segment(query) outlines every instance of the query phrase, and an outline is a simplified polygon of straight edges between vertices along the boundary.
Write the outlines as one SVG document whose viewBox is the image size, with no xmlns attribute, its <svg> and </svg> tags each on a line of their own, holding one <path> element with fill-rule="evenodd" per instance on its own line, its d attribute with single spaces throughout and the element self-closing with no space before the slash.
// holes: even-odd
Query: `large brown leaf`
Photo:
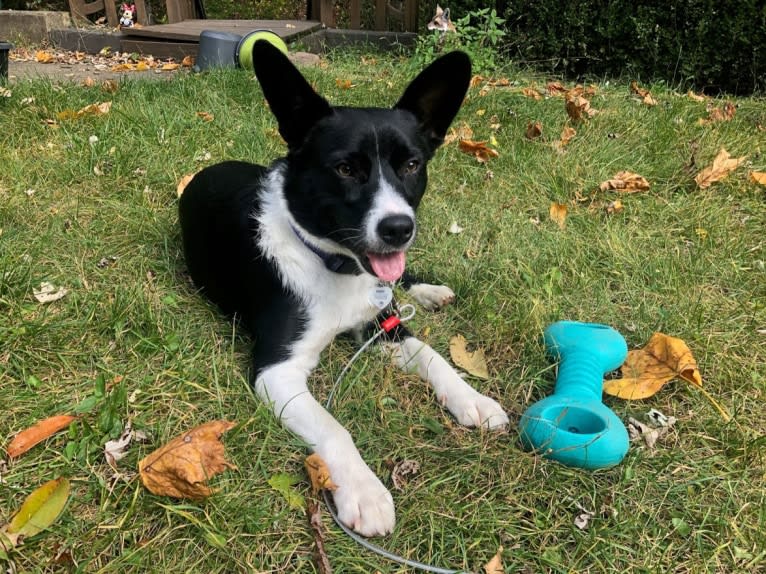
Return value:
<svg viewBox="0 0 766 574">
<path fill-rule="evenodd" d="M 223 420 L 216 420 L 198 426 L 178 436 L 143 459 L 139 463 L 140 478 L 145 487 L 153 493 L 178 498 L 200 499 L 211 495 L 213 491 L 207 484 L 208 479 L 227 469 L 237 468 L 224 459 L 224 447 L 220 440 L 222 434 L 234 427 L 236 423 Z"/>
</svg>

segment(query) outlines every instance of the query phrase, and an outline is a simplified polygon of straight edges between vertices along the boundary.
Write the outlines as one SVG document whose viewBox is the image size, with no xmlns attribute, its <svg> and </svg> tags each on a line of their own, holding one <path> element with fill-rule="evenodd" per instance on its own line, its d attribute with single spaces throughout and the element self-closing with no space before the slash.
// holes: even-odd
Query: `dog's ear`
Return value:
<svg viewBox="0 0 766 574">
<path fill-rule="evenodd" d="M 316 93 L 299 71 L 281 51 L 266 40 L 257 40 L 253 47 L 253 61 L 255 74 L 262 88 L 265 97 L 279 125 L 279 132 L 286 142 L 290 150 L 300 147 L 306 135 L 318 120 L 332 112 L 330 104 Z"/>
<path fill-rule="evenodd" d="M 471 75 L 471 60 L 464 52 L 451 52 L 437 59 L 419 74 L 408 86 L 395 108 L 407 110 L 414 114 L 431 142 L 433 152 L 442 142 L 448 129 L 462 103 L 470 83 Z"/>
</svg>

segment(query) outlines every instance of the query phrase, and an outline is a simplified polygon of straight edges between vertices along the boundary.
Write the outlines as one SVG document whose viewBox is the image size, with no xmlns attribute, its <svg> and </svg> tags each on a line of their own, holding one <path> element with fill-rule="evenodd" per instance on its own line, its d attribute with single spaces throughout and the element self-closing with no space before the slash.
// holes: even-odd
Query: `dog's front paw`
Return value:
<svg viewBox="0 0 766 574">
<path fill-rule="evenodd" d="M 362 463 L 362 465 L 354 465 L 350 468 L 331 470 L 333 482 L 337 485 L 337 489 L 333 492 L 334 501 L 340 521 L 365 537 L 388 535 L 393 529 L 395 524 L 395 511 L 393 499 L 390 493 L 372 471 Z"/>
<path fill-rule="evenodd" d="M 494 400 L 477 392 L 471 388 L 465 388 L 444 396 L 438 397 L 441 404 L 447 408 L 460 424 L 470 427 L 484 427 L 490 429 L 501 429 L 507 427 L 509 419 L 502 407 Z"/>
<path fill-rule="evenodd" d="M 453 302 L 455 298 L 455 293 L 449 287 L 442 285 L 435 285 L 423 283 L 419 283 L 411 286 L 408 291 L 420 305 L 429 310 L 437 310 Z"/>
</svg>

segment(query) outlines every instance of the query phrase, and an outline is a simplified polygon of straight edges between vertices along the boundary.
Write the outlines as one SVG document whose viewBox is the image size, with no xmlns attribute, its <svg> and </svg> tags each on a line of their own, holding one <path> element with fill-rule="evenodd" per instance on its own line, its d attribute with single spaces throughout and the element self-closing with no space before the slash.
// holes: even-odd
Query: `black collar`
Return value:
<svg viewBox="0 0 766 574">
<path fill-rule="evenodd" d="M 295 234 L 308 249 L 309 249 L 321 259 L 327 269 L 335 273 L 354 275 L 361 275 L 362 271 L 356 261 L 352 258 L 345 255 L 325 252 L 306 240 L 297 228 L 290 222 L 291 227 Z"/>
</svg>

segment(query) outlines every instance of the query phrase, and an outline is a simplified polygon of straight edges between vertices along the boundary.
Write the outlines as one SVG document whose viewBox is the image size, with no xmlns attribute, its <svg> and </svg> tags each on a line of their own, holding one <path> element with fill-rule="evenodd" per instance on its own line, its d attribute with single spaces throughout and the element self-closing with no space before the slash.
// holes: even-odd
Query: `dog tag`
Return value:
<svg viewBox="0 0 766 574">
<path fill-rule="evenodd" d="M 368 299 L 371 305 L 381 310 L 387 307 L 391 302 L 393 297 L 393 293 L 390 287 L 383 285 L 379 285 L 370 290 Z"/>
</svg>

